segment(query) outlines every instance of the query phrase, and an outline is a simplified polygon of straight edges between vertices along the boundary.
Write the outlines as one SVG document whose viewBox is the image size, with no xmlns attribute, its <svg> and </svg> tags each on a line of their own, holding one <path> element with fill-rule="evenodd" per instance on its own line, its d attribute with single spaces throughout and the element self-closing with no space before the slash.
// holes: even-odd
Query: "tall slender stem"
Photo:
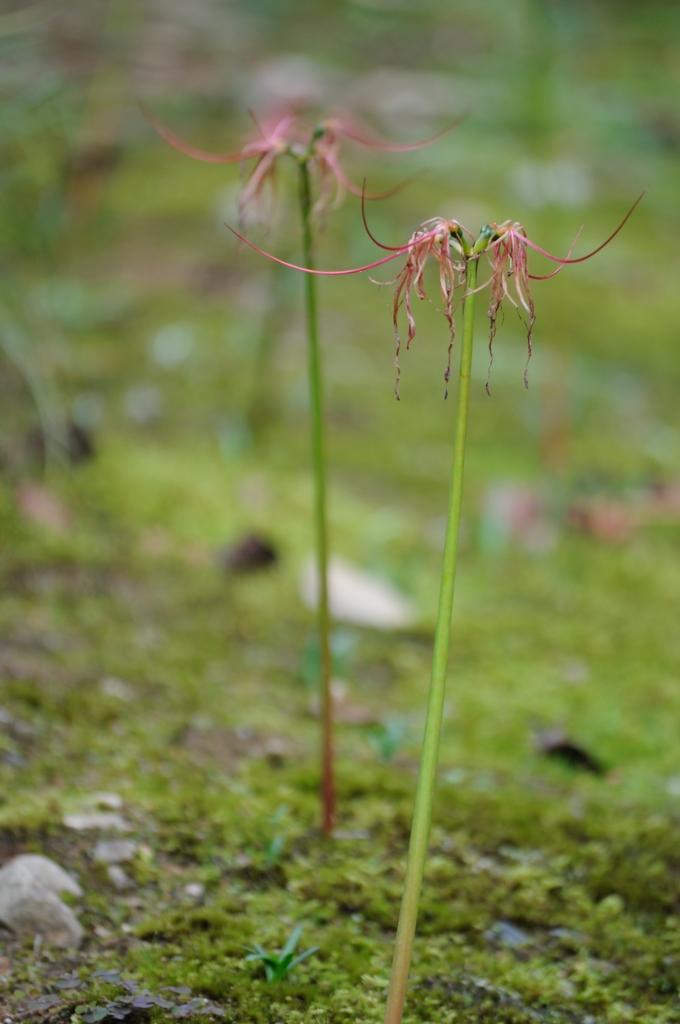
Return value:
<svg viewBox="0 0 680 1024">
<path fill-rule="evenodd" d="M 322 383 L 319 348 L 316 291 L 316 277 L 312 274 L 305 274 L 305 293 L 311 416 L 312 459 L 315 491 L 314 496 L 315 541 L 319 585 L 318 602 L 318 624 L 321 660 L 321 720 L 322 724 L 321 751 L 322 769 L 321 773 L 322 829 L 325 834 L 331 834 L 334 825 L 335 797 L 333 762 L 333 711 L 330 684 L 331 676 L 330 623 L 328 586 L 328 543 L 323 422 L 323 406 Z M 312 205 L 310 178 L 306 160 L 299 163 L 299 199 L 302 221 L 304 267 L 312 269 L 314 265 L 311 215 Z"/>
<path fill-rule="evenodd" d="M 474 315 L 477 260 L 473 255 L 467 266 L 467 295 L 464 306 L 454 454 L 440 592 L 429 697 L 407 864 L 405 883 L 400 913 L 384 1024 L 400 1024 L 403 1012 L 429 837 L 445 692 L 458 547 L 464 464 L 467 430 L 474 323 Z"/>
</svg>

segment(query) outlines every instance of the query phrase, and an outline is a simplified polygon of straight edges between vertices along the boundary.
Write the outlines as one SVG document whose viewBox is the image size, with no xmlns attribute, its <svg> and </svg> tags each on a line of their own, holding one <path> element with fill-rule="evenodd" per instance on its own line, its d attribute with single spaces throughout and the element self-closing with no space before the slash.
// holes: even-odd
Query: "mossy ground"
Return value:
<svg viewBox="0 0 680 1024">
<path fill-rule="evenodd" d="M 0 732 L 0 860 L 26 850 L 43 852 L 79 875 L 86 894 L 77 909 L 88 935 L 81 951 L 69 956 L 2 938 L 2 1009 L 14 1019 L 63 972 L 118 968 L 153 990 L 180 983 L 220 1004 L 233 1024 L 360 1024 L 381 1018 L 402 881 L 430 661 L 455 403 L 441 400 L 447 336 L 443 319 L 423 303 L 411 352 L 402 356 L 401 403 L 394 402 L 390 298 L 362 278 L 320 282 L 333 550 L 404 588 L 417 606 L 418 628 L 395 635 L 345 628 L 338 667 L 355 702 L 406 727 L 406 738 L 391 765 L 378 764 L 366 727 L 338 724 L 338 835 L 331 841 L 318 835 L 318 723 L 310 712 L 314 622 L 298 598 L 298 571 L 312 548 L 305 356 L 300 281 L 234 249 L 221 223 L 234 216 L 235 171 L 194 163 L 164 147 L 129 102 L 120 153 L 91 209 L 87 182 L 67 188 L 60 132 L 79 123 L 89 86 L 74 73 L 51 123 L 46 100 L 18 143 L 7 143 L 0 224 L 9 308 L 24 315 L 43 369 L 74 413 L 98 412 L 95 458 L 71 469 L 50 467 L 45 483 L 70 511 L 71 528 L 57 533 L 20 518 L 16 498 L 20 478 L 39 472 L 25 457 L 25 435 L 36 419 L 19 372 L 3 361 L 0 505 L 0 703 L 16 720 Z M 368 169 L 375 190 L 425 165 L 430 174 L 369 214 L 375 233 L 393 245 L 438 212 L 471 223 L 519 217 L 539 243 L 563 253 L 585 217 L 584 250 L 606 236 L 645 184 L 650 191 L 621 235 L 597 259 L 535 286 L 537 317 L 528 393 L 523 387 L 524 337 L 513 313 L 498 332 L 490 398 L 485 394 L 487 321 L 479 309 L 461 552 L 439 783 L 406 1018 L 407 1024 L 669 1021 L 680 1020 L 680 629 L 680 526 L 676 520 L 634 523 L 639 503 L 680 474 L 677 323 L 679 128 L 674 106 L 680 21 L 673 3 L 514 4 L 485 0 L 472 4 L 268 3 L 235 1 L 240 52 L 228 45 L 228 84 L 195 102 L 173 78 L 163 116 L 197 144 L 227 150 L 244 126 L 242 83 L 261 59 L 300 50 L 302 21 L 315 59 L 373 96 L 383 66 L 410 90 L 436 96 L 443 83 L 467 118 L 435 151 Z M 65 828 L 63 815 L 85 809 L 101 790 L 118 793 L 138 844 L 130 891 L 118 892 L 91 856 L 98 834 Z M 489 486 L 509 481 L 527 486 L 543 498 L 553 540 L 528 552 L 487 516 Z M 375 257 L 354 203 L 330 215 L 317 255 L 321 266 L 352 266 Z M 244 944 L 279 947 L 297 923 L 319 951 L 279 987 L 265 984 L 261 965 L 244 962 Z M 631 535 L 610 543 L 569 527 L 568 508 L 585 494 L 631 510 Z M 281 557 L 267 572 L 230 576 L 215 564 L 215 549 L 255 530 L 271 538 Z M 603 775 L 583 774 L 537 753 L 531 731 L 557 725 L 603 764 Z M 269 248 L 296 259 L 299 227 L 285 173 Z M 552 181 L 570 167 L 590 183 L 578 205 L 561 195 L 541 198 L 525 181 Z M 182 362 L 158 358 L 159 331 L 178 328 L 194 344 Z M 217 31 L 207 42 L 198 20 L 190 52 L 216 79 Z M 80 1001 L 114 993 L 102 984 L 33 1019 L 67 1021 Z M 366 116 L 405 139 L 423 134 L 422 119 L 382 121 L 377 105 Z M 32 44 L 24 35 L 9 64 L 35 82 Z M 354 153 L 347 164 L 360 181 L 367 165 Z M 525 935 L 508 946 L 504 922 Z M 191 882 L 206 886 L 201 899 L 186 894 Z M 147 1019 L 173 1019 L 158 1008 Z"/>
<path fill-rule="evenodd" d="M 12 946 L 9 990 L 20 1001 L 66 969 L 118 966 L 153 989 L 181 983 L 221 1004 L 232 1021 L 374 1021 L 381 1015 L 403 874 L 431 641 L 430 605 L 422 603 L 420 631 L 398 635 L 348 629 L 344 669 L 354 697 L 381 717 L 399 715 L 411 732 L 392 765 L 378 765 L 364 727 L 338 726 L 338 839 L 324 840 L 318 835 L 317 729 L 302 668 L 310 633 L 309 615 L 296 599 L 296 564 L 306 544 L 307 484 L 241 457 L 225 463 L 217 451 L 183 452 L 181 446 L 110 440 L 94 461 L 52 482 L 76 516 L 77 527 L 63 537 L 22 523 L 5 494 L 2 615 L 3 703 L 33 730 L 4 737 L 2 855 L 38 849 L 79 873 L 87 894 L 78 911 L 89 935 L 83 952 L 67 959 Z M 409 1021 L 672 1020 L 678 1016 L 680 816 L 665 784 L 677 772 L 674 601 L 680 587 L 676 528 L 641 533 L 632 544 L 616 548 L 568 533 L 554 552 L 536 559 L 510 549 L 492 558 L 468 542 L 463 563 L 439 785 L 407 1016 Z M 96 836 L 63 828 L 63 814 L 82 809 L 97 790 L 119 792 L 141 848 L 129 870 L 136 888 L 119 894 L 90 859 Z M 276 517 L 268 521 L 283 556 L 279 567 L 249 576 L 228 576 L 210 562 L 211 545 L 253 522 L 248 502 L 255 471 L 265 475 Z M 603 777 L 583 776 L 535 754 L 530 733 L 533 723 L 560 723 L 607 766 Z M 244 944 L 278 947 L 298 922 L 318 952 L 281 986 L 266 985 L 259 965 L 244 963 Z M 424 593 L 436 580 L 436 560 L 415 530 L 423 511 L 404 501 L 405 532 L 391 541 L 394 563 L 408 550 Z M 336 533 L 350 541 L 383 505 L 338 484 Z M 586 682 L 565 682 L 563 660 L 578 655 L 590 668 Z M 497 922 L 511 923 L 525 933 L 525 944 L 505 946 Z M 106 692 L 100 681 L 110 676 L 128 683 L 127 699 Z M 288 740 L 282 752 L 262 753 L 271 735 Z M 186 896 L 185 886 L 198 880 L 206 886 L 202 900 Z M 202 522 L 202 542 L 186 525 Z"/>
</svg>

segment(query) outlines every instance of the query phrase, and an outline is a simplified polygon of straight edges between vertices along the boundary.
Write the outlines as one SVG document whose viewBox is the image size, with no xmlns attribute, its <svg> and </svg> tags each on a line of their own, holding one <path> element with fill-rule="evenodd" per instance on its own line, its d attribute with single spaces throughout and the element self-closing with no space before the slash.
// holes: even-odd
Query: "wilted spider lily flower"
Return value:
<svg viewBox="0 0 680 1024">
<path fill-rule="evenodd" d="M 612 234 L 594 250 L 584 256 L 572 259 L 571 255 L 583 229 L 583 224 L 575 236 L 565 259 L 552 255 L 528 238 L 524 226 L 518 222 L 505 221 L 501 224 L 492 223 L 483 226 L 479 238 L 488 238 L 488 244 L 484 250 L 491 266 L 491 277 L 477 289 L 491 288 L 491 295 L 487 314 L 490 322 L 489 349 L 490 357 L 489 374 L 493 358 L 493 342 L 496 334 L 498 314 L 505 299 L 512 303 L 522 318 L 522 310 L 526 314 L 527 340 L 528 351 L 523 381 L 528 388 L 528 364 L 532 354 L 533 327 L 535 320 L 534 305 L 530 290 L 530 280 L 546 280 L 556 275 L 567 265 L 585 261 L 601 251 L 621 230 L 642 198 L 642 193 Z M 528 250 L 531 248 L 559 265 L 556 270 L 544 275 L 529 274 Z M 513 295 L 509 287 L 509 278 L 513 279 Z M 489 378 L 485 387 L 489 392 Z"/>
<path fill-rule="evenodd" d="M 315 127 L 308 142 L 299 143 L 298 159 L 309 159 L 317 180 L 317 199 L 314 212 L 320 212 L 332 205 L 337 206 L 342 199 L 345 190 L 364 199 L 385 199 L 403 186 L 378 194 L 366 195 L 364 189 L 357 186 L 344 171 L 340 159 L 341 139 L 346 139 L 355 144 L 375 150 L 393 153 L 414 151 L 434 143 L 454 128 L 460 119 L 456 120 L 434 135 L 411 143 L 393 143 L 374 138 L 356 128 L 346 115 L 325 120 Z M 335 185 L 335 200 L 330 201 L 330 195 Z"/>
<path fill-rule="evenodd" d="M 491 368 L 493 361 L 493 344 L 497 328 L 497 319 L 502 303 L 506 299 L 516 308 L 527 328 L 527 360 L 524 373 L 524 383 L 528 388 L 528 366 L 532 353 L 532 340 L 535 317 L 534 306 L 529 284 L 529 280 L 544 280 L 554 276 L 566 265 L 582 231 L 582 224 L 568 252 L 566 260 L 559 260 L 560 266 L 550 274 L 538 276 L 529 274 L 527 247 L 537 248 L 528 240 L 524 227 L 518 222 L 507 221 L 500 225 L 494 223 L 485 225 L 481 230 L 480 237 L 488 237 L 488 246 L 485 251 L 491 267 L 491 277 L 476 290 L 491 287 L 491 296 L 487 315 L 490 322 L 489 347 L 490 360 L 486 386 L 487 393 L 491 393 L 489 387 Z M 510 278 L 514 279 L 514 298 L 507 285 Z M 600 250 L 601 246 L 595 251 L 579 259 L 587 259 Z M 521 309 L 527 314 L 528 322 L 523 318 Z M 624 220 L 615 233 L 623 226 Z"/>
<path fill-rule="evenodd" d="M 394 394 L 399 398 L 398 386 L 400 375 L 399 357 L 401 346 L 398 318 L 400 308 L 404 305 L 408 324 L 407 351 L 416 333 L 416 325 L 411 302 L 412 290 L 420 300 L 428 300 L 424 280 L 424 270 L 431 256 L 439 266 L 439 289 L 443 304 L 442 311 L 449 326 L 449 342 L 446 368 L 444 378 L 447 385 L 450 377 L 451 355 L 455 337 L 454 302 L 457 287 L 464 287 L 466 279 L 466 267 L 464 233 L 471 234 L 456 221 L 433 218 L 420 225 L 410 238 L 407 248 L 408 253 L 405 265 L 392 281 L 375 283 L 396 285 L 393 306 L 393 323 L 397 341 L 395 364 L 397 375 Z"/>
<path fill-rule="evenodd" d="M 244 183 L 239 202 L 239 216 L 243 226 L 251 219 L 266 223 L 269 218 L 269 210 L 264 204 L 264 195 L 273 191 L 278 160 L 284 156 L 292 157 L 298 164 L 305 164 L 314 180 L 316 198 L 313 209 L 315 215 L 340 204 L 346 190 L 358 197 L 363 191 L 351 179 L 342 166 L 340 152 L 343 139 L 364 147 L 390 152 L 405 152 L 418 149 L 433 143 L 453 128 L 457 122 L 452 123 L 434 136 L 412 143 L 396 144 L 373 138 L 356 129 L 347 117 L 330 118 L 313 126 L 296 113 L 287 112 L 259 121 L 251 112 L 259 137 L 245 144 L 239 152 L 232 154 L 215 154 L 195 147 L 181 140 L 142 105 L 142 111 L 160 136 L 174 148 L 195 159 L 210 163 L 239 163 L 244 167 L 250 159 L 256 161 L 249 173 L 244 173 Z M 369 199 L 385 198 L 395 193 L 394 189 L 383 193 L 364 196 Z"/>
<path fill-rule="evenodd" d="M 437 217 L 422 223 L 403 247 L 382 246 L 368 230 L 371 238 L 390 254 L 371 264 L 347 270 L 326 271 L 297 267 L 305 272 L 335 276 L 360 273 L 405 256 L 405 264 L 395 278 L 394 315 L 395 326 L 401 306 L 405 306 L 411 341 L 416 331 L 411 306 L 412 291 L 421 299 L 427 298 L 423 276 L 430 256 L 438 264 L 440 288 L 452 343 L 456 288 L 461 285 L 463 309 L 453 462 L 430 685 L 404 885 L 385 1013 L 384 1024 L 402 1024 L 422 884 L 427 856 L 445 696 L 462 505 L 464 464 L 466 453 L 473 347 L 476 293 L 486 286 L 491 290 L 489 313 L 492 343 L 498 315 L 505 299 L 528 316 L 529 346 L 534 320 L 534 309 L 529 282 L 549 278 L 567 265 L 591 258 L 616 236 L 641 200 L 641 195 L 616 230 L 599 247 L 581 257 L 571 258 L 576 238 L 565 258 L 554 256 L 529 239 L 522 224 L 509 221 L 484 226 L 475 240 L 457 221 Z M 529 273 L 529 248 L 536 251 L 559 265 L 551 274 L 537 275 Z M 481 256 L 486 255 L 491 268 L 490 276 L 478 287 L 477 277 Z"/>
<path fill-rule="evenodd" d="M 392 280 L 373 282 L 379 284 L 395 284 L 393 319 L 397 340 L 396 364 L 399 382 L 399 356 L 401 344 L 398 322 L 399 311 L 404 305 L 408 324 L 407 349 L 417 332 L 412 306 L 412 292 L 420 299 L 428 299 L 423 274 L 431 256 L 438 265 L 442 310 L 449 327 L 449 347 L 444 381 L 449 384 L 451 351 L 455 335 L 456 289 L 461 292 L 459 301 L 466 297 L 469 262 L 486 254 L 492 271 L 488 279 L 474 288 L 475 293 L 489 287 L 491 291 L 488 313 L 490 324 L 490 353 L 496 332 L 498 315 L 506 298 L 521 314 L 526 313 L 528 352 L 530 358 L 535 314 L 529 283 L 534 280 L 546 280 L 554 276 L 567 265 L 583 262 L 601 251 L 621 230 L 643 197 L 642 193 L 612 234 L 595 249 L 581 257 L 570 258 L 582 229 L 577 234 L 565 258 L 549 253 L 528 238 L 524 227 L 520 223 L 509 221 L 484 225 L 476 239 L 458 221 L 437 217 L 424 221 L 403 246 L 387 246 L 378 241 L 369 229 L 362 205 L 365 227 L 372 241 L 391 254 L 365 266 L 344 270 L 316 270 L 283 261 L 249 242 L 236 232 L 234 234 L 252 248 L 278 263 L 309 273 L 327 276 L 343 276 L 365 272 L 406 255 L 406 264 Z M 529 248 L 560 265 L 545 276 L 529 273 Z"/>
<path fill-rule="evenodd" d="M 532 350 L 532 336 L 535 317 L 533 300 L 530 293 L 526 231 L 519 222 L 507 221 L 500 225 L 490 224 L 483 227 L 479 236 L 488 236 L 489 241 L 486 252 L 491 268 L 491 277 L 481 287 L 490 287 L 491 291 L 488 313 L 490 323 L 489 346 L 490 360 L 486 388 L 488 394 L 493 352 L 493 343 L 497 328 L 497 317 L 505 298 L 519 311 L 523 309 L 528 316 L 527 331 L 528 353 L 524 376 L 525 386 L 528 386 L 528 364 Z M 516 298 L 509 292 L 508 281 L 513 278 Z"/>
</svg>

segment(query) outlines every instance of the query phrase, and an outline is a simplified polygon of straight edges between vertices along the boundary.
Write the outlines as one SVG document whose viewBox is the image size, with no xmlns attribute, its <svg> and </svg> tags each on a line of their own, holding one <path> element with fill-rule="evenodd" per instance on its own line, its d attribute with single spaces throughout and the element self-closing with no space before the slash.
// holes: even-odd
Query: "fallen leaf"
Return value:
<svg viewBox="0 0 680 1024">
<path fill-rule="evenodd" d="M 183 546 L 182 554 L 185 561 L 190 567 L 199 569 L 210 565 L 211 561 L 209 548 L 205 544 L 198 542 L 194 542 Z"/>
<path fill-rule="evenodd" d="M 580 532 L 588 534 L 606 543 L 621 544 L 628 542 L 632 538 L 636 525 L 636 518 L 631 508 L 621 501 L 598 499 L 588 503 L 577 503 L 571 506 L 567 515 L 569 524 Z"/>
<path fill-rule="evenodd" d="M 535 735 L 536 747 L 539 753 L 558 759 L 571 766 L 589 771 L 595 774 L 603 774 L 604 769 L 600 761 L 586 750 L 574 742 L 559 728 L 551 728 L 544 730 L 537 731 Z"/>
<path fill-rule="evenodd" d="M 558 539 L 558 533 L 555 527 L 547 518 L 544 499 L 536 489 L 516 483 L 506 482 L 497 482 L 488 487 L 485 494 L 480 523 L 480 543 L 483 549 L 492 552 L 503 549 L 510 541 L 517 542 L 528 551 L 539 554 L 548 552 L 554 548 Z"/>
<path fill-rule="evenodd" d="M 415 614 L 410 601 L 399 591 L 389 583 L 343 560 L 334 558 L 329 562 L 328 581 L 330 612 L 335 621 L 386 630 L 400 629 L 413 625 Z M 314 559 L 306 563 L 301 576 L 300 591 L 303 602 L 312 609 L 317 607 L 319 589 L 318 576 Z"/>
<path fill-rule="evenodd" d="M 168 532 L 161 527 L 152 527 L 143 531 L 139 538 L 139 544 L 142 551 L 146 554 L 154 556 L 162 556 L 167 554 L 171 549 L 172 545 L 171 538 Z"/>
<path fill-rule="evenodd" d="M 71 514 L 61 499 L 46 487 L 31 481 L 23 481 L 17 489 L 16 495 L 19 512 L 26 521 L 45 527 L 56 533 L 63 534 L 67 533 L 71 526 L 72 520 Z"/>
<path fill-rule="evenodd" d="M 225 548 L 218 552 L 217 557 L 218 564 L 230 571 L 242 573 L 255 571 L 273 566 L 279 559 L 274 545 L 268 540 L 256 534 L 251 534 L 246 536 L 234 545 Z"/>
</svg>

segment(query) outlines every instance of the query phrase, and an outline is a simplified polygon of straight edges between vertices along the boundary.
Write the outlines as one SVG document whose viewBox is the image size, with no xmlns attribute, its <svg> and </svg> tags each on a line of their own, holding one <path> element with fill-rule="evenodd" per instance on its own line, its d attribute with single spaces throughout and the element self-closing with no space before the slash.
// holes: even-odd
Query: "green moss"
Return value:
<svg viewBox="0 0 680 1024">
<path fill-rule="evenodd" d="M 35 644 L 24 677 L 8 680 L 4 699 L 14 715 L 33 725 L 33 733 L 12 740 L 26 764 L 3 767 L 3 847 L 44 851 L 78 871 L 87 891 L 86 906 L 77 908 L 88 931 L 113 936 L 87 952 L 88 967 L 117 965 L 154 990 L 177 983 L 220 1002 L 232 1022 L 379 1021 L 401 891 L 414 784 L 411 743 L 401 764 L 379 766 L 359 728 L 339 727 L 339 839 L 328 843 L 317 835 L 316 723 L 305 715 L 306 697 L 294 656 L 303 647 L 309 624 L 290 602 L 289 571 L 261 582 L 263 606 L 285 618 L 285 631 L 270 617 L 268 635 L 251 609 L 258 581 L 222 581 L 210 570 L 129 553 L 123 576 L 113 562 L 106 573 L 114 585 L 100 587 L 89 563 L 75 556 L 68 571 L 17 547 L 14 562 L 3 621 L 37 622 L 33 635 L 56 623 L 65 641 L 53 651 Z M 673 1020 L 680 981 L 680 921 L 676 918 L 680 859 L 680 815 L 660 784 L 670 753 L 652 715 L 633 758 L 599 708 L 610 709 L 596 683 L 577 698 L 594 750 L 609 744 L 609 762 L 623 764 L 622 775 L 591 779 L 539 760 L 525 745 L 510 742 L 526 727 L 538 675 L 555 641 L 538 632 L 519 648 L 526 671 L 509 673 L 507 658 L 519 613 L 492 606 L 493 628 L 475 619 L 477 596 L 459 614 L 453 697 L 457 704 L 445 741 L 408 1008 L 408 1021 L 568 1022 L 590 1016 L 610 1022 Z M 143 848 L 127 869 L 136 884 L 134 899 L 117 894 L 88 857 L 93 838 L 65 834 L 59 818 L 99 788 L 120 791 Z M 357 634 L 353 671 L 366 674 L 361 699 L 417 709 L 427 672 L 427 643 L 417 636 L 388 639 Z M 578 627 L 594 632 L 625 609 L 659 559 L 613 551 L 570 563 L 593 620 Z M 257 964 L 245 964 L 243 947 L 255 941 L 276 949 L 298 921 L 304 924 L 303 942 L 321 947 L 284 985 L 268 987 Z M 512 560 L 495 581 L 549 623 L 544 604 L 554 582 L 548 570 Z M 229 748 L 234 727 L 281 732 L 294 742 L 284 766 Z M 642 685 L 653 699 L 656 683 L 630 670 L 618 694 L 618 714 L 636 714 Z M 102 692 L 98 679 L 110 674 L 127 680 L 131 701 Z M 540 695 L 552 718 L 566 707 L 556 685 Z M 620 580 L 616 598 L 598 604 L 603 572 Z M 501 921 L 525 933 L 518 946 L 503 946 Z M 77 482 L 83 497 L 97 491 L 94 467 Z M 25 583 L 28 564 L 48 582 L 38 592 Z M 191 880 L 206 886 L 199 906 L 184 891 Z M 187 744 L 188 731 L 213 737 L 208 747 Z M 645 631 L 632 630 L 625 643 L 648 645 Z M 373 667 L 386 664 L 394 675 L 387 687 Z M 275 863 L 266 854 L 275 835 L 282 837 Z M 114 489 L 108 492 L 116 517 L 123 497 Z M 612 672 L 618 654 L 599 655 Z M 149 646 L 139 619 L 156 632 Z M 559 554 L 551 572 L 565 572 Z"/>
</svg>

